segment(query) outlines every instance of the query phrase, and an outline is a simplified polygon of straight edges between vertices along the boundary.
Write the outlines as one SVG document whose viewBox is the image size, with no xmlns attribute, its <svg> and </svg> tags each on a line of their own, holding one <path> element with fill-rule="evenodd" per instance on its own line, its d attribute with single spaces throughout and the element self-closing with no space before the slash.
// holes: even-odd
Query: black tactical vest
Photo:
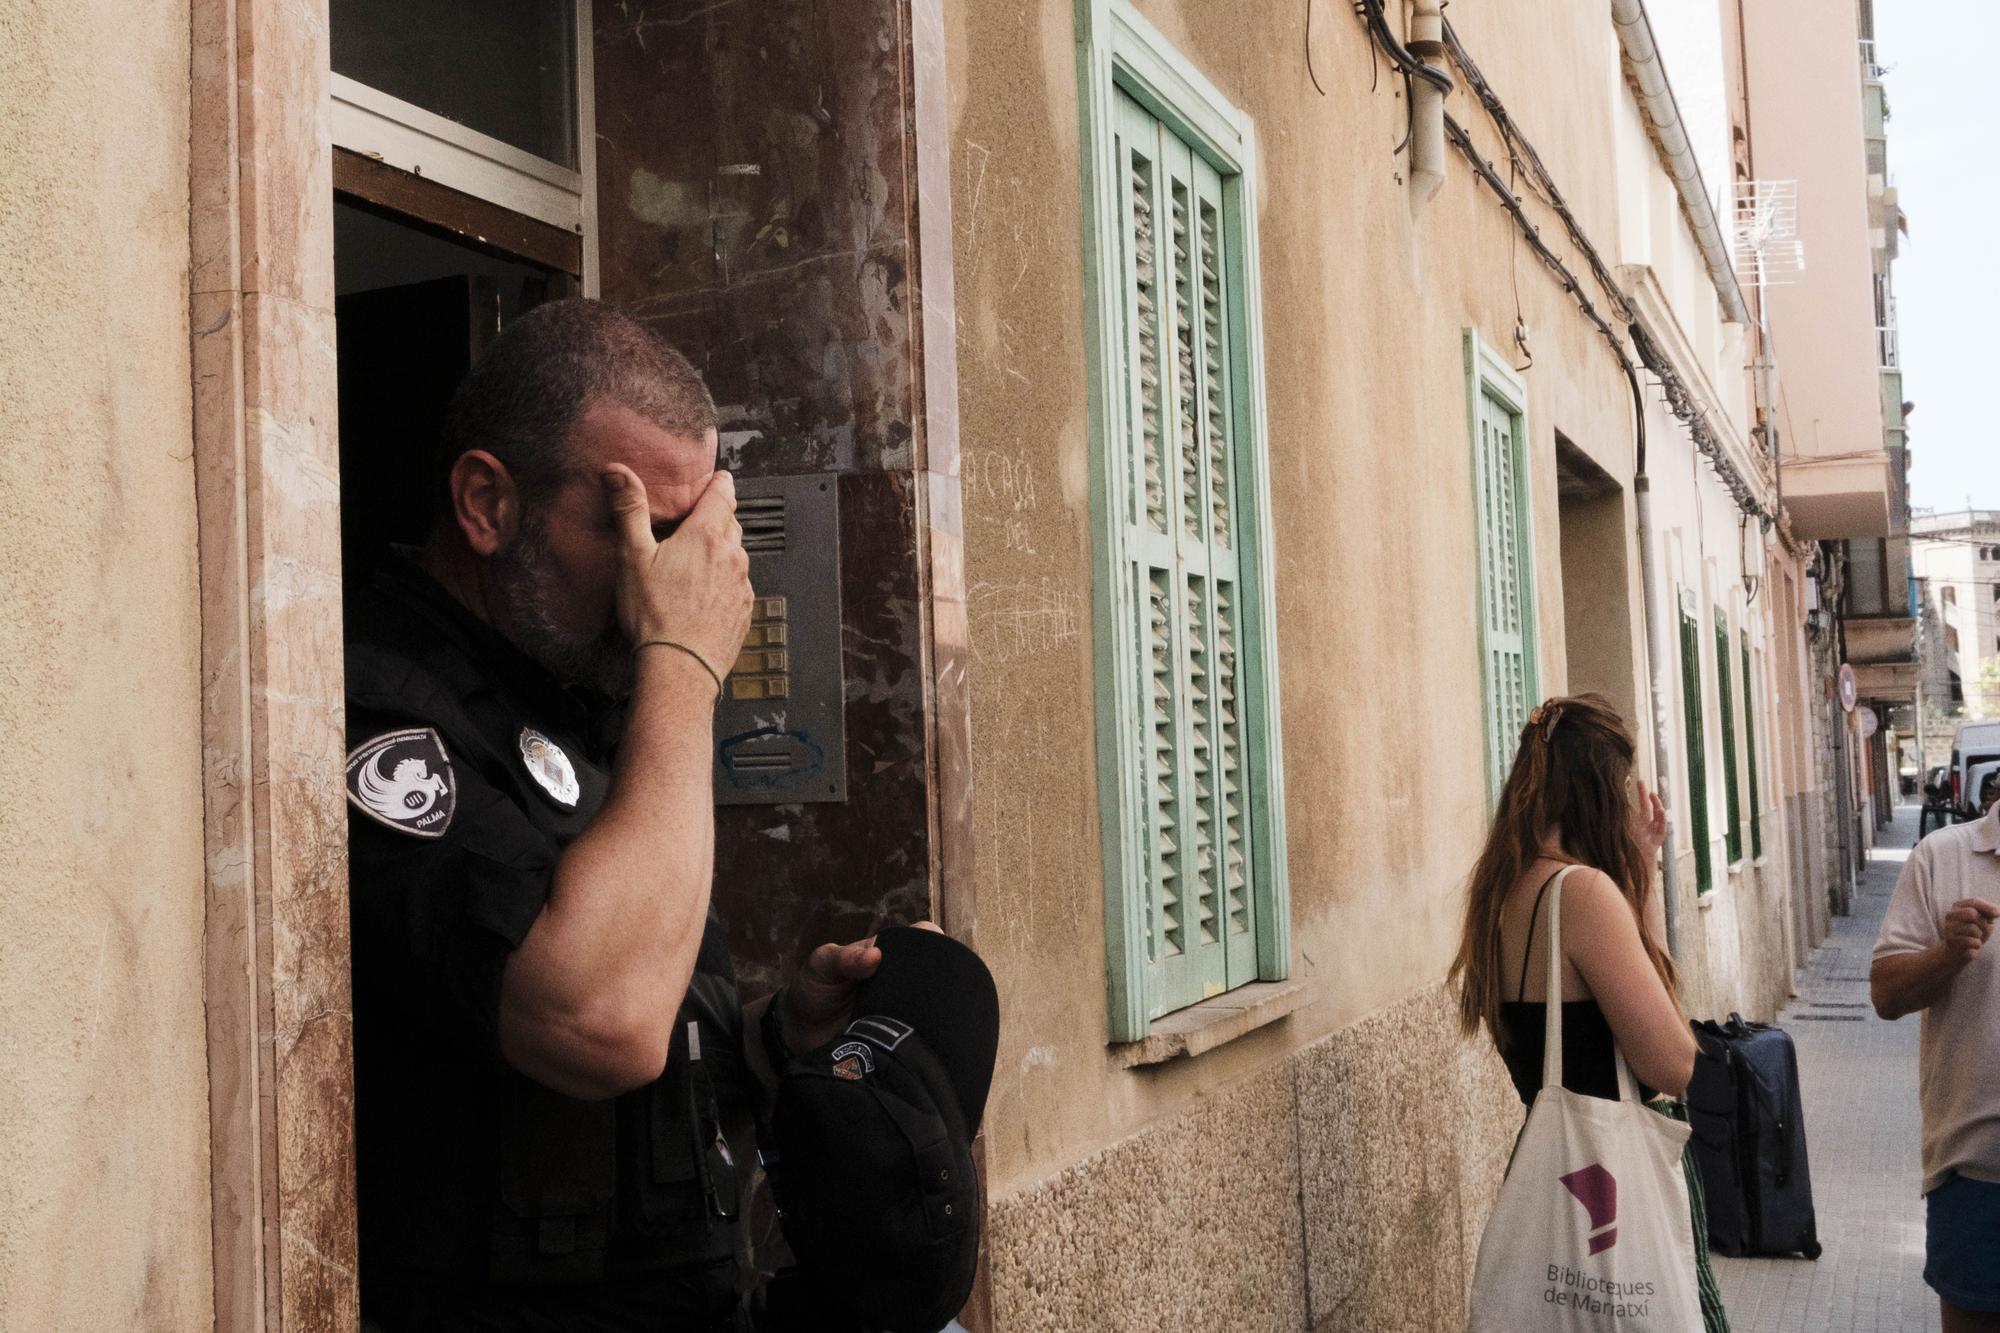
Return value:
<svg viewBox="0 0 2000 1333">
<path fill-rule="evenodd" d="M 509 1067 L 497 1052 L 499 973 L 545 903 L 557 857 L 594 817 L 607 792 L 613 727 L 410 565 L 397 563 L 348 604 L 348 737 L 357 755 L 390 733 L 416 733 L 393 775 L 429 803 L 428 827 L 413 833 L 379 790 L 348 780 L 362 1285 L 429 1282 L 477 1288 L 590 1288 L 701 1265 L 731 1269 L 754 1085 L 743 1059 L 744 1027 L 723 931 L 710 919 L 660 1080 L 610 1101 L 584 1102 L 549 1090 Z"/>
</svg>

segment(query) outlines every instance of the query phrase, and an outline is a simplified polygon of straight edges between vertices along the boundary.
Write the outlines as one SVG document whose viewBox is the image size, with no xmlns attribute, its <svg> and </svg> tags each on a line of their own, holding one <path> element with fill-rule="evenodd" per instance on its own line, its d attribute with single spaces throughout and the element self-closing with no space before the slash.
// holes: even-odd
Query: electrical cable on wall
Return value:
<svg viewBox="0 0 2000 1333">
<path fill-rule="evenodd" d="M 1318 79 L 1313 64 L 1312 35 L 1314 0 L 1306 0 L 1305 39 L 1305 53 L 1307 70 L 1313 86 L 1321 97 L 1326 97 L 1325 90 Z"/>
<path fill-rule="evenodd" d="M 1646 369 L 1659 382 L 1670 411 L 1685 425 L 1698 451 L 1707 456 L 1719 479 L 1741 511 L 1756 515 L 1767 529 L 1776 519 L 1743 478 L 1697 404 L 1694 393 L 1654 347 L 1595 246 L 1589 240 L 1542 160 L 1447 21 L 1443 26 L 1446 48 L 1480 105 L 1500 131 L 1511 162 L 1528 170 L 1538 199 L 1557 213 L 1567 234 L 1606 297 L 1613 317 L 1623 323 Z M 1478 150 L 1466 128 L 1448 114 L 1444 118 L 1445 135 L 1510 213 L 1519 232 L 1611 348 L 1622 369 L 1633 370 L 1622 339 L 1584 291 L 1578 275 L 1541 238 L 1512 187 Z M 1381 0 L 1356 0 L 1356 7 L 1376 45 L 1407 78 L 1424 78 L 1447 93 L 1455 87 L 1449 78 L 1405 49 L 1388 27 Z"/>
<path fill-rule="evenodd" d="M 1403 45 L 1388 26 L 1381 0 L 1355 0 L 1355 12 L 1362 18 L 1375 42 L 1405 79 L 1406 134 L 1391 155 L 1399 155 L 1410 145 L 1415 134 L 1413 80 L 1420 80 L 1438 89 L 1441 94 L 1449 95 L 1457 86 L 1445 71 L 1420 59 Z"/>
</svg>

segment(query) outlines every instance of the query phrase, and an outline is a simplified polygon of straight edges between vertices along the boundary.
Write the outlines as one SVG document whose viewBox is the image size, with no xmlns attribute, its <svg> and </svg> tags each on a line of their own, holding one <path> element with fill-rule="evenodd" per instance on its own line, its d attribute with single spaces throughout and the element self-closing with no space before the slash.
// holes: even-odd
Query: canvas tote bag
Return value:
<svg viewBox="0 0 2000 1333">
<path fill-rule="evenodd" d="M 1561 894 L 1570 866 L 1553 883 L 1546 915 L 1549 960 L 1543 1080 L 1480 1244 L 1470 1299 L 1470 1333 L 1703 1333 L 1682 1154 L 1690 1129 L 1645 1107 L 1621 1052 L 1615 1060 L 1620 1099 L 1612 1101 L 1568 1091 L 1562 1087 L 1561 1014 Z"/>
</svg>

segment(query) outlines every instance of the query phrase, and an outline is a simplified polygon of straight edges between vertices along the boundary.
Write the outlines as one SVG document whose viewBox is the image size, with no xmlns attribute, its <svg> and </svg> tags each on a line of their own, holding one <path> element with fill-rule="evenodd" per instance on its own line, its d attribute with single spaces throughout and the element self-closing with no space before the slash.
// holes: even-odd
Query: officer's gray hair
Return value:
<svg viewBox="0 0 2000 1333">
<path fill-rule="evenodd" d="M 493 341 L 457 389 L 447 414 L 434 489 L 441 518 L 449 512 L 448 476 L 462 454 L 475 449 L 491 452 L 507 469 L 530 507 L 552 489 L 564 474 L 570 430 L 593 402 L 604 398 L 625 406 L 672 434 L 699 438 L 717 425 L 715 407 L 702 378 L 686 358 L 641 323 L 605 303 L 577 298 L 545 304 L 513 320 Z"/>
</svg>

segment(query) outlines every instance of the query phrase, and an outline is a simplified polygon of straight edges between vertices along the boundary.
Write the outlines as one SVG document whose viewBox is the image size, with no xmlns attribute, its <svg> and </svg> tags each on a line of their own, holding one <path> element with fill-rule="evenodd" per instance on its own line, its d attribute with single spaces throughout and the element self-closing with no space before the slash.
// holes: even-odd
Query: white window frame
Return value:
<svg viewBox="0 0 2000 1333">
<path fill-rule="evenodd" d="M 344 75 L 332 74 L 331 141 L 335 145 L 578 236 L 581 242 L 581 294 L 594 297 L 599 291 L 596 213 L 596 169 L 591 0 L 573 0 L 578 166 L 573 169 L 540 157 Z"/>
</svg>

